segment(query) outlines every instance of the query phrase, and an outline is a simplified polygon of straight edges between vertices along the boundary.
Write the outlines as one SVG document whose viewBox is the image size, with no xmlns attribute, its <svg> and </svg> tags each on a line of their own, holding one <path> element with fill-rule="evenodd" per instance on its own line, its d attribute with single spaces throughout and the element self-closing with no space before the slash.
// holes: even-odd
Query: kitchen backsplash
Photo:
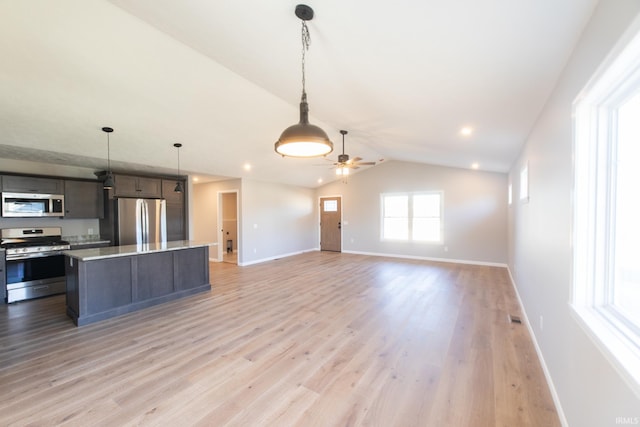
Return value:
<svg viewBox="0 0 640 427">
<path fill-rule="evenodd" d="M 26 227 L 30 228 L 43 227 L 62 227 L 62 236 L 76 236 L 80 239 L 95 235 L 97 239 L 100 233 L 98 219 L 70 219 L 48 218 L 0 218 L 0 228 L 17 228 Z"/>
</svg>

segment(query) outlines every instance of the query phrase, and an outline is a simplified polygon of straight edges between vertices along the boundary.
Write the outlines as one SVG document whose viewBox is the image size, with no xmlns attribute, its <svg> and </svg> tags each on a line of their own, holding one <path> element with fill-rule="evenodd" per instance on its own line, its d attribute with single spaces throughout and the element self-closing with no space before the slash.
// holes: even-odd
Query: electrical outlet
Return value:
<svg viewBox="0 0 640 427">
<path fill-rule="evenodd" d="M 542 332 L 543 329 L 543 317 L 544 316 L 540 315 L 539 320 L 539 327 Z"/>
<path fill-rule="evenodd" d="M 444 252 L 448 252 L 448 246 L 444 246 Z"/>
</svg>

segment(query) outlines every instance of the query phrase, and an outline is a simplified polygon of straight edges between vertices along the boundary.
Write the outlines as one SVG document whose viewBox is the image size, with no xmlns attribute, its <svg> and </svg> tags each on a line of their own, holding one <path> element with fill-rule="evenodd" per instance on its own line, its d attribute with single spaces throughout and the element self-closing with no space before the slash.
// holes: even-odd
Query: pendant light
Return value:
<svg viewBox="0 0 640 427">
<path fill-rule="evenodd" d="M 296 6 L 295 11 L 295 15 L 301 20 L 302 26 L 302 93 L 300 105 L 300 119 L 299 123 L 291 126 L 284 130 L 279 139 L 275 144 L 275 151 L 282 156 L 299 157 L 314 157 L 325 156 L 333 151 L 333 144 L 329 139 L 327 135 L 320 127 L 310 124 L 308 117 L 309 109 L 307 101 L 305 71 L 305 52 L 308 50 L 310 42 L 310 36 L 306 21 L 310 21 L 314 15 L 313 9 L 306 5 L 301 4 Z"/>
<path fill-rule="evenodd" d="M 176 185 L 174 189 L 174 192 L 181 193 L 183 192 L 183 185 L 180 179 L 180 157 L 179 153 L 180 151 L 180 147 L 182 147 L 182 143 L 176 143 L 172 145 L 176 148 L 178 153 L 177 158 L 178 156 L 178 180 L 176 181 Z"/>
<path fill-rule="evenodd" d="M 114 180 L 110 165 L 110 139 L 109 135 L 114 131 L 112 127 L 103 127 L 101 130 L 107 134 L 108 152 L 108 169 L 106 177 L 103 183 L 103 189 L 112 189 L 114 185 Z"/>
</svg>

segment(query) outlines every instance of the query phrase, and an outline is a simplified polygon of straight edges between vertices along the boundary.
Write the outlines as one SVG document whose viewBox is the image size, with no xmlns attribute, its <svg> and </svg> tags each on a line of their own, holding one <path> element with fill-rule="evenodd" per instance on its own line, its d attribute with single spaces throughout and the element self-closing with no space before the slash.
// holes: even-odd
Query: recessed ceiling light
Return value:
<svg viewBox="0 0 640 427">
<path fill-rule="evenodd" d="M 479 164 L 477 162 L 473 162 L 475 163 L 472 163 L 471 167 L 472 169 L 477 170 L 479 168 Z"/>
<path fill-rule="evenodd" d="M 252 168 L 251 164 L 247 163 L 245 163 L 243 167 L 245 171 L 250 171 Z"/>
<path fill-rule="evenodd" d="M 193 182 L 195 182 L 199 181 L 199 178 L 195 176 L 193 178 Z"/>
<path fill-rule="evenodd" d="M 319 183 L 319 184 L 323 182 L 323 179 L 322 178 L 318 178 L 317 182 Z"/>
<path fill-rule="evenodd" d="M 471 127 L 465 126 L 460 130 L 460 134 L 466 136 L 468 136 L 472 134 L 473 130 Z"/>
</svg>

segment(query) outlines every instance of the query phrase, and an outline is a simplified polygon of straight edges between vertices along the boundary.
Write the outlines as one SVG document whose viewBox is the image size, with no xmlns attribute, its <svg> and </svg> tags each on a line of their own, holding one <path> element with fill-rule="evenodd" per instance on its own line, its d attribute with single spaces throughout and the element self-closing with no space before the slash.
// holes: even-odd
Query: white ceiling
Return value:
<svg viewBox="0 0 640 427">
<path fill-rule="evenodd" d="M 147 0 L 3 0 L 0 7 L 0 157 L 51 162 L 104 170 L 106 163 L 106 136 L 99 128 L 112 126 L 111 157 L 115 168 L 175 173 L 177 158 L 173 142 L 181 142 L 180 169 L 193 174 L 248 178 L 312 187 L 336 179 L 326 160 L 280 158 L 272 148 L 283 129 L 297 122 L 301 87 L 301 23 L 293 14 L 297 1 Z M 328 157 L 335 159 L 341 150 L 340 129 L 347 129 L 346 153 L 372 161 L 395 159 L 467 168 L 476 161 L 482 170 L 507 172 L 552 90 L 598 0 L 397 0 L 327 0 L 307 3 L 315 9 L 315 18 L 309 22 L 311 45 L 307 55 L 307 88 L 312 123 L 321 126 L 335 143 L 335 151 Z M 463 126 L 471 126 L 474 132 L 467 138 L 458 133 Z"/>
</svg>

